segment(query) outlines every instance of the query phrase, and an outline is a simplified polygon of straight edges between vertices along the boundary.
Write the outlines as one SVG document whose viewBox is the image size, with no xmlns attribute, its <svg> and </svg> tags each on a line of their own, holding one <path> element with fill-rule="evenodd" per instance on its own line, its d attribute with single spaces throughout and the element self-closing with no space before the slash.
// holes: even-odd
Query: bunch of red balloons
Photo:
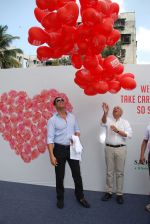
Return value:
<svg viewBox="0 0 150 224">
<path fill-rule="evenodd" d="M 120 38 L 120 32 L 116 29 L 113 28 L 114 22 L 118 19 L 119 5 L 111 0 L 80 0 L 80 7 L 81 23 L 76 22 L 79 16 L 79 7 L 76 2 L 76 0 L 36 0 L 36 4 L 37 6 L 34 11 L 35 16 L 44 28 L 36 27 L 29 28 L 29 36 L 28 40 L 30 44 L 41 47 L 37 47 L 37 56 L 39 60 L 44 61 L 53 58 L 59 58 L 65 55 L 71 55 L 71 62 L 74 67 L 79 70 L 76 72 L 74 81 L 80 88 L 84 89 L 84 93 L 87 95 L 103 94 L 107 92 L 116 93 L 122 88 L 129 90 L 136 88 L 136 82 L 132 73 L 123 73 L 124 67 L 122 63 L 120 63 L 117 57 L 112 55 L 102 59 L 101 53 L 106 46 L 114 46 Z M 47 46 L 41 46 L 39 45 L 47 44 Z"/>
</svg>

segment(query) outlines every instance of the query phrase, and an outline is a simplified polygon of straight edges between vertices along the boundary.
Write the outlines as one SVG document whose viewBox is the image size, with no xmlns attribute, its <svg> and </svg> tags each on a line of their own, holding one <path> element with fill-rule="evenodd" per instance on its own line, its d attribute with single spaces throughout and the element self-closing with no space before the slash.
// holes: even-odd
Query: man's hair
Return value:
<svg viewBox="0 0 150 224">
<path fill-rule="evenodd" d="M 62 98 L 58 96 L 58 97 L 55 98 L 53 102 L 54 107 L 56 104 L 57 99 L 60 98 Z"/>
</svg>

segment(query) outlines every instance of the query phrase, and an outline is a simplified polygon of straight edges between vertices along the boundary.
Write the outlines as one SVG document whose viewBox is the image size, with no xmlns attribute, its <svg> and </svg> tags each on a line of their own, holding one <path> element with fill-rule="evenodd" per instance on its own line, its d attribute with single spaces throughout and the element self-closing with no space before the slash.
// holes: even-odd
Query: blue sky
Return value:
<svg viewBox="0 0 150 224">
<path fill-rule="evenodd" d="M 34 16 L 34 9 L 36 6 L 35 0 L 12 0 L 14 1 L 7 0 L 3 0 L 5 1 L 0 0 L 1 11 L 0 16 L 0 25 L 8 25 L 8 33 L 14 36 L 19 36 L 20 40 L 13 42 L 13 45 L 22 49 L 25 54 L 32 55 L 36 54 L 36 48 L 28 43 L 28 29 L 33 26 L 41 26 L 37 21 Z M 138 46 L 137 57 L 137 62 L 139 63 L 150 64 L 150 5 L 149 0 L 113 0 L 114 2 L 118 2 L 120 6 L 120 12 L 135 12 L 136 20 L 136 26 Z"/>
</svg>

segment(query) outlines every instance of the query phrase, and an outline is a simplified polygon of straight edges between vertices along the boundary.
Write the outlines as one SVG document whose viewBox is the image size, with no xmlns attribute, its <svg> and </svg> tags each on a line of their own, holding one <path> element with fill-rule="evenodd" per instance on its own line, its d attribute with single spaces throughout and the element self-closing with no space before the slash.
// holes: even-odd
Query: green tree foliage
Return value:
<svg viewBox="0 0 150 224">
<path fill-rule="evenodd" d="M 18 48 L 13 48 L 15 49 L 10 48 L 13 41 L 14 40 L 19 39 L 19 37 L 17 36 L 13 36 L 9 34 L 6 33 L 8 28 L 8 26 L 6 25 L 4 26 L 0 26 L 0 68 L 17 68 L 21 66 L 19 62 L 17 61 L 16 57 L 17 53 L 23 53 L 23 51 L 22 50 Z"/>
<path fill-rule="evenodd" d="M 105 47 L 105 48 L 102 53 L 103 58 L 104 58 L 110 55 L 115 55 L 120 61 L 121 62 L 122 62 L 121 53 L 122 48 L 121 45 L 121 41 L 119 41 L 116 43 L 117 44 L 111 47 L 109 46 Z"/>
<path fill-rule="evenodd" d="M 60 64 L 63 65 L 71 65 L 70 57 L 69 56 L 67 57 L 62 57 L 59 61 Z"/>
</svg>

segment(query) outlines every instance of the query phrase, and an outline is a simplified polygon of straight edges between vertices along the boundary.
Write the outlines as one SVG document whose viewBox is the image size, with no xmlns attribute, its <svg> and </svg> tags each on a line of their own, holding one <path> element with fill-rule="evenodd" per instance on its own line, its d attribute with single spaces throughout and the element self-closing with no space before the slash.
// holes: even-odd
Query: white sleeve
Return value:
<svg viewBox="0 0 150 224">
<path fill-rule="evenodd" d="M 125 120 L 125 133 L 127 134 L 127 138 L 132 138 L 132 130 L 131 126 L 127 120 Z"/>
<path fill-rule="evenodd" d="M 144 140 L 149 140 L 150 136 L 149 135 L 149 125 L 146 129 L 144 137 Z"/>
<path fill-rule="evenodd" d="M 55 129 L 54 124 L 51 118 L 48 122 L 47 129 L 47 144 L 53 144 L 54 142 Z"/>
</svg>

